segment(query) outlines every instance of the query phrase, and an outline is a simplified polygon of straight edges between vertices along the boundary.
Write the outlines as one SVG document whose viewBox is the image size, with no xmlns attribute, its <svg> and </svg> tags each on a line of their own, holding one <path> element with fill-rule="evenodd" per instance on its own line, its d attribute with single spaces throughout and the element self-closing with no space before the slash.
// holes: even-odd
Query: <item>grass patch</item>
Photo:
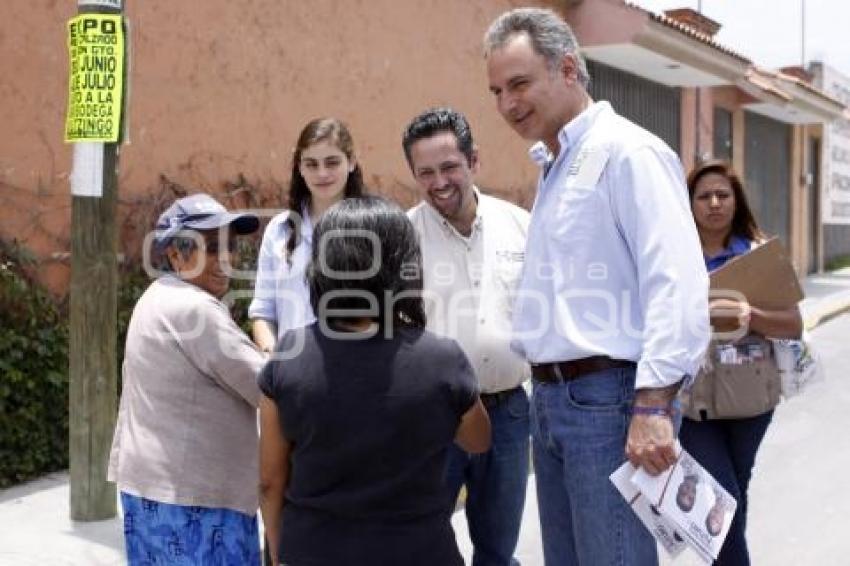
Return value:
<svg viewBox="0 0 850 566">
<path fill-rule="evenodd" d="M 850 254 L 835 257 L 826 262 L 825 267 L 825 271 L 833 271 L 841 269 L 850 267 Z"/>
</svg>

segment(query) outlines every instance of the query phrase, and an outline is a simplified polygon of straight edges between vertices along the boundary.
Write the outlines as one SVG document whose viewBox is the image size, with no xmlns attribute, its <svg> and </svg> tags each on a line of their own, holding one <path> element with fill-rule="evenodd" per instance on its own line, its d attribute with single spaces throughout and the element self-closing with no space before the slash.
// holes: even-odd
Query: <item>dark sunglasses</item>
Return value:
<svg viewBox="0 0 850 566">
<path fill-rule="evenodd" d="M 204 244 L 206 253 L 211 254 L 216 254 L 220 252 L 221 248 L 220 239 L 217 238 L 212 240 L 205 240 Z M 235 252 L 237 247 L 237 243 L 235 239 L 228 239 L 226 242 L 226 247 L 227 251 L 231 253 Z"/>
</svg>

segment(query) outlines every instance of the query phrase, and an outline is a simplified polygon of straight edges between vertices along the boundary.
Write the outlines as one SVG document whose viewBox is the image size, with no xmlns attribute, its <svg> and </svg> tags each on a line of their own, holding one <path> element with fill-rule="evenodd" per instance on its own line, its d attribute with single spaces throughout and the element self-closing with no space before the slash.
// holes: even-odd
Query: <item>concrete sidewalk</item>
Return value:
<svg viewBox="0 0 850 566">
<path fill-rule="evenodd" d="M 822 323 L 850 309 L 850 267 L 825 274 L 808 276 L 803 282 L 803 287 L 805 298 L 800 304 L 801 310 L 806 330 L 810 330 Z"/>
<path fill-rule="evenodd" d="M 95 522 L 74 522 L 69 519 L 69 479 L 66 471 L 49 475 L 23 485 L 0 491 L 0 566 L 31 566 L 48 564 L 58 566 L 117 566 L 126 563 L 123 544 L 123 530 L 120 518 Z"/>
<path fill-rule="evenodd" d="M 69 520 L 69 496 L 68 473 L 62 472 L 49 475 L 29 483 L 0 491 L 0 566 L 23 566 L 46 564 L 61 566 L 109 566 L 125 564 L 121 518 L 98 522 L 82 523 Z M 809 277 L 804 282 L 806 298 L 800 305 L 806 326 L 809 330 L 850 309 L 850 268 L 839 272 Z M 526 513 L 517 554 L 525 566 L 539 564 L 539 526 L 536 520 L 533 476 L 529 482 L 529 492 Z M 462 513 L 456 513 L 453 521 L 462 551 L 468 560 L 470 549 Z"/>
</svg>

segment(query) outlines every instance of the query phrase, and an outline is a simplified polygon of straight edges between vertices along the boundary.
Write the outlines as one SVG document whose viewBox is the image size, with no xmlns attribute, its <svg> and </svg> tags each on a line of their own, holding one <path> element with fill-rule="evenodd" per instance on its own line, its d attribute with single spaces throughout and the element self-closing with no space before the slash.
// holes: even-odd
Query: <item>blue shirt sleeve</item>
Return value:
<svg viewBox="0 0 850 566">
<path fill-rule="evenodd" d="M 687 191 L 680 163 L 675 155 L 650 146 L 641 146 L 625 154 L 617 165 L 617 190 L 612 193 L 617 221 L 637 268 L 639 301 L 644 314 L 643 349 L 637 365 L 636 388 L 658 388 L 678 382 L 684 377 L 696 375 L 708 342 L 710 333 L 707 298 L 709 285 L 696 228 L 687 199 Z"/>
</svg>

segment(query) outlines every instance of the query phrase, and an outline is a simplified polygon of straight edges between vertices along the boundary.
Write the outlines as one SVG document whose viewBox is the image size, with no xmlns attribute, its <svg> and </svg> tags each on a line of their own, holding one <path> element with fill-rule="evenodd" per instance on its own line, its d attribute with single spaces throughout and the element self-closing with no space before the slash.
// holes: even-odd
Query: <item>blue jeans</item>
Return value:
<svg viewBox="0 0 850 566">
<path fill-rule="evenodd" d="M 519 564 L 512 558 L 518 539 L 525 499 L 529 469 L 529 403 L 525 391 L 520 387 L 498 402 L 485 402 L 492 426 L 492 444 L 490 450 L 483 454 L 471 455 L 454 445 L 450 448 L 446 470 L 446 479 L 451 505 L 454 505 L 462 485 L 466 485 L 467 495 L 465 509 L 473 551 L 472 566 L 507 566 Z"/>
<path fill-rule="evenodd" d="M 681 445 L 737 500 L 738 505 L 728 533 L 715 564 L 725 566 L 748 566 L 750 562 L 745 536 L 747 505 L 747 491 L 757 451 L 765 435 L 773 415 L 773 410 L 752 418 L 697 421 L 684 418 L 680 434 Z"/>
<path fill-rule="evenodd" d="M 534 465 L 545 562 L 547 566 L 596 565 L 657 565 L 656 541 L 608 478 L 625 460 L 625 446 L 629 420 L 629 408 L 634 398 L 635 368 L 617 368 L 592 373 L 567 383 L 534 383 L 532 419 Z"/>
</svg>

